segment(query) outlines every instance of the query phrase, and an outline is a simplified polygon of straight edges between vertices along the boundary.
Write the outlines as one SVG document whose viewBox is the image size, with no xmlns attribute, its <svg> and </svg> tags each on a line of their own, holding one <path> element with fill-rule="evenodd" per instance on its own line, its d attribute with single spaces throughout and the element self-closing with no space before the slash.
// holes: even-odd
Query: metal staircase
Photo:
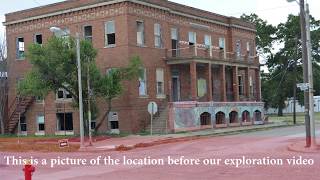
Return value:
<svg viewBox="0 0 320 180">
<path fill-rule="evenodd" d="M 5 133 L 11 133 L 11 134 L 15 133 L 17 126 L 18 128 L 19 119 L 27 110 L 33 102 L 34 102 L 35 98 L 31 96 L 26 96 L 28 97 L 16 97 L 12 104 L 10 105 L 9 110 L 9 116 L 8 120 L 6 124 Z"/>
</svg>

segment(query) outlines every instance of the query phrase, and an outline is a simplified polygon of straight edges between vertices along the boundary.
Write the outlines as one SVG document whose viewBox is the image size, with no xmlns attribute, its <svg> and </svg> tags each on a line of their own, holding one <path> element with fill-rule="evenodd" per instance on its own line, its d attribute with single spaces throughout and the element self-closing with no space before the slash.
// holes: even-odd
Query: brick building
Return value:
<svg viewBox="0 0 320 180">
<path fill-rule="evenodd" d="M 125 82 L 126 90 L 122 96 L 113 101 L 113 111 L 110 115 L 109 122 L 104 121 L 101 131 L 106 132 L 138 132 L 150 128 L 150 117 L 147 111 L 147 104 L 151 101 L 156 101 L 159 107 L 159 112 L 155 117 L 153 123 L 154 131 L 177 131 L 247 125 L 263 122 L 263 104 L 261 100 L 259 65 L 259 61 L 255 51 L 255 37 L 256 31 L 254 25 L 232 17 L 228 17 L 164 0 L 69 0 L 63 2 L 6 14 L 6 26 L 8 46 L 9 106 L 7 125 L 7 132 L 17 132 L 19 128 L 22 133 L 34 135 L 53 134 L 79 134 L 79 128 L 78 111 L 70 106 L 70 100 L 67 92 L 62 89 L 58 92 L 49 94 L 43 101 L 28 97 L 17 98 L 15 85 L 31 67 L 28 60 L 24 58 L 25 48 L 29 43 L 45 43 L 48 38 L 53 35 L 48 29 L 53 26 L 59 27 L 69 31 L 72 37 L 78 31 L 83 37 L 92 41 L 93 45 L 98 51 L 96 62 L 103 74 L 109 69 L 127 65 L 132 55 L 139 55 L 144 65 L 144 77 L 130 82 Z M 98 100 L 98 105 L 101 113 L 107 109 L 107 105 L 102 100 Z"/>
</svg>

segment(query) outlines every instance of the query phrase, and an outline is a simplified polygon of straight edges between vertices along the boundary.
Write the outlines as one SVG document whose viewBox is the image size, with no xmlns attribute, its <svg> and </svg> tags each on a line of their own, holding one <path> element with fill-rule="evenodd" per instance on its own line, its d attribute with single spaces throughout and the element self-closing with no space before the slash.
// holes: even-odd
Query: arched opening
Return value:
<svg viewBox="0 0 320 180">
<path fill-rule="evenodd" d="M 200 120 L 201 126 L 210 125 L 211 123 L 211 114 L 207 112 L 205 112 L 200 115 Z"/>
<path fill-rule="evenodd" d="M 226 123 L 225 120 L 225 114 L 224 113 L 220 111 L 221 112 L 216 113 L 216 124 L 225 124 Z"/>
<path fill-rule="evenodd" d="M 238 112 L 234 111 L 230 112 L 229 115 L 230 123 L 238 123 Z"/>
<path fill-rule="evenodd" d="M 248 111 L 244 111 L 242 114 L 242 122 L 250 122 L 250 113 Z"/>
<path fill-rule="evenodd" d="M 261 111 L 257 110 L 254 112 L 254 120 L 257 121 L 262 121 L 262 116 Z"/>
</svg>

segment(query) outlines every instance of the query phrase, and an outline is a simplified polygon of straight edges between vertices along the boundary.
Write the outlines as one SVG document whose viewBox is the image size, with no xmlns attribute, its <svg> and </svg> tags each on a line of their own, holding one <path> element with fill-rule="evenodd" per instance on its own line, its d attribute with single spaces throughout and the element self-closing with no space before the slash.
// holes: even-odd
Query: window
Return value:
<svg viewBox="0 0 320 180">
<path fill-rule="evenodd" d="M 17 50 L 16 58 L 19 59 L 24 59 L 25 53 L 24 44 L 25 46 L 24 42 L 24 38 L 20 37 L 18 38 L 17 39 L 17 43 L 16 52 Z"/>
<path fill-rule="evenodd" d="M 91 42 L 92 42 L 92 26 L 84 26 L 84 36 L 85 40 L 87 40 Z"/>
<path fill-rule="evenodd" d="M 57 120 L 57 130 L 60 131 L 73 131 L 73 114 L 71 113 L 58 113 L 56 114 Z"/>
<path fill-rule="evenodd" d="M 189 32 L 189 45 L 192 46 L 196 44 L 196 33 L 194 32 Z"/>
<path fill-rule="evenodd" d="M 164 72 L 163 68 L 157 68 L 156 71 L 157 88 L 157 95 L 164 95 Z"/>
<path fill-rule="evenodd" d="M 200 98 L 206 95 L 207 93 L 207 88 L 206 79 L 200 78 L 199 78 L 197 82 L 197 89 L 198 97 L 200 97 Z"/>
<path fill-rule="evenodd" d="M 206 48 L 210 48 L 212 45 L 211 36 L 209 35 L 205 35 L 204 37 L 204 41 Z"/>
<path fill-rule="evenodd" d="M 144 35 L 144 22 L 140 21 L 139 21 L 136 22 L 137 26 L 137 45 L 142 46 L 144 46 L 145 42 Z"/>
<path fill-rule="evenodd" d="M 115 41 L 116 37 L 115 32 L 115 25 L 114 21 L 109 21 L 105 23 L 105 45 L 106 47 L 109 46 L 115 45 Z"/>
<path fill-rule="evenodd" d="M 143 76 L 139 78 L 139 96 L 146 96 L 147 94 L 147 87 L 146 74 L 146 70 L 144 67 L 143 72 Z"/>
<path fill-rule="evenodd" d="M 241 41 L 239 40 L 237 40 L 236 45 L 236 54 L 239 58 L 241 55 Z"/>
<path fill-rule="evenodd" d="M 223 51 L 223 57 L 226 58 L 226 54 L 225 43 L 225 38 L 219 38 L 219 47 L 221 51 L 222 53 Z"/>
<path fill-rule="evenodd" d="M 41 45 L 43 42 L 42 38 L 42 34 L 36 34 L 34 37 L 34 42 Z"/>
<path fill-rule="evenodd" d="M 119 129 L 119 128 L 118 113 L 116 112 L 110 112 L 109 117 L 110 125 L 110 129 L 112 130 Z"/>
<path fill-rule="evenodd" d="M 27 130 L 27 126 L 26 117 L 25 116 L 21 116 L 20 119 L 20 131 L 22 132 L 26 132 Z"/>
<path fill-rule="evenodd" d="M 72 96 L 69 92 L 62 88 L 61 88 L 57 91 L 56 95 L 56 99 L 59 100 L 72 99 Z"/>
<path fill-rule="evenodd" d="M 224 50 L 225 48 L 225 38 L 219 38 L 219 46 L 220 50 Z"/>
<path fill-rule="evenodd" d="M 238 78 L 238 87 L 239 95 L 242 96 L 244 95 L 244 79 L 243 75 L 239 75 Z"/>
<path fill-rule="evenodd" d="M 175 57 L 177 56 L 178 50 L 178 32 L 177 28 L 171 28 L 171 36 L 172 52 L 172 56 Z"/>
<path fill-rule="evenodd" d="M 253 82 L 252 77 L 251 75 L 249 78 L 249 86 L 250 92 L 250 96 L 254 96 Z"/>
<path fill-rule="evenodd" d="M 36 96 L 35 98 L 37 103 L 44 103 L 44 98 L 41 96 Z"/>
<path fill-rule="evenodd" d="M 154 47 L 160 48 L 162 47 L 161 30 L 161 25 L 157 23 L 155 24 L 154 25 Z"/>
<path fill-rule="evenodd" d="M 44 131 L 45 129 L 45 119 L 44 115 L 38 115 L 37 118 L 37 131 L 39 132 L 40 131 Z"/>
<path fill-rule="evenodd" d="M 247 54 L 249 55 L 250 53 L 250 42 L 247 42 L 246 45 Z"/>
</svg>

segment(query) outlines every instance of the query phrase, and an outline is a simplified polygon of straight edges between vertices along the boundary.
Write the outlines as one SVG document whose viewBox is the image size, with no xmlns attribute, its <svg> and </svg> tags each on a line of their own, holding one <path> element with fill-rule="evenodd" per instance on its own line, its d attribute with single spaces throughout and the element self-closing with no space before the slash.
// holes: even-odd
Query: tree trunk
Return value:
<svg viewBox="0 0 320 180">
<path fill-rule="evenodd" d="M 278 109 L 278 116 L 283 116 L 283 109 L 284 108 L 280 107 Z"/>
<path fill-rule="evenodd" d="M 104 120 L 105 119 L 106 119 L 107 123 L 109 119 L 108 118 L 112 108 L 112 99 L 110 98 L 107 100 L 108 108 L 106 112 L 103 116 L 99 121 L 95 129 L 95 132 L 99 132 L 98 131 L 102 124 Z M 107 124 L 108 127 L 108 123 Z"/>
</svg>

